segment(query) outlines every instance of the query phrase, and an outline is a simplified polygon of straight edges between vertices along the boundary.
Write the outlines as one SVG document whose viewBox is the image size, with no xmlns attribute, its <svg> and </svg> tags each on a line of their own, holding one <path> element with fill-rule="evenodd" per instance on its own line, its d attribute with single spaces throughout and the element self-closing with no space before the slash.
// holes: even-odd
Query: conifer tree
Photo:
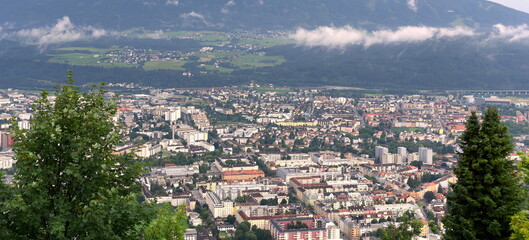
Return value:
<svg viewBox="0 0 529 240">
<path fill-rule="evenodd" d="M 460 146 L 462 150 L 458 166 L 453 169 L 458 179 L 457 183 L 452 186 L 452 193 L 448 195 L 448 208 L 447 215 L 443 221 L 446 229 L 444 239 L 463 239 L 467 240 L 480 239 L 508 239 L 511 234 L 509 226 L 512 216 L 520 211 L 525 197 L 525 191 L 514 171 L 513 163 L 506 158 L 513 148 L 507 127 L 500 122 L 501 118 L 496 108 L 488 108 L 483 118 L 482 124 L 474 111 L 466 123 L 466 130 L 460 138 Z"/>
</svg>

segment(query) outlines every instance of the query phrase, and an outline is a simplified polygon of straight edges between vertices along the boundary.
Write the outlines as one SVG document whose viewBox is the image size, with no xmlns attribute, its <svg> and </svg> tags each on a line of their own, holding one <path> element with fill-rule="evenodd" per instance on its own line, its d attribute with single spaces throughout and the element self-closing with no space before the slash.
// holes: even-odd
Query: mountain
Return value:
<svg viewBox="0 0 529 240">
<path fill-rule="evenodd" d="M 329 85 L 392 89 L 527 89 L 529 76 L 529 25 L 529 15 L 486 0 L 106 0 L 20 0 L 14 1 L 0 0 L 0 86 L 37 88 L 51 86 L 51 81 L 60 81 L 68 69 L 74 70 L 78 83 L 99 82 L 131 82 L 160 87 L 209 87 L 244 84 L 251 81 L 293 86 L 316 86 Z M 180 66 L 172 70 L 145 70 L 144 65 L 111 68 L 78 64 L 67 58 L 61 62 L 52 58 L 59 47 L 78 47 L 110 49 L 116 46 L 143 49 L 166 50 L 185 53 Z M 239 30 L 284 30 L 294 34 L 290 35 L 299 45 L 280 44 L 257 48 L 242 48 L 250 38 Z M 215 30 L 194 35 L 204 35 L 200 39 L 187 37 L 163 39 L 152 37 L 134 38 L 122 33 L 141 32 L 167 32 L 175 30 Z M 223 53 L 205 58 L 199 53 L 205 45 Z M 224 43 L 223 36 L 214 35 L 224 31 L 234 37 Z M 87 50 L 75 50 L 69 55 L 81 59 L 75 54 L 88 54 Z M 268 44 L 265 39 L 252 39 L 263 44 Z"/>
<path fill-rule="evenodd" d="M 210 29 L 218 30 L 257 29 L 291 30 L 298 27 L 312 28 L 324 25 L 342 26 L 347 25 L 369 29 L 410 25 L 443 26 L 464 25 L 475 28 L 487 28 L 495 24 L 517 25 L 529 22 L 529 15 L 486 0 L 318 0 L 110 0 L 16 0 L 0 0 L 0 24 L 5 28 L 29 28 L 52 24 L 64 16 L 69 16 L 74 24 L 116 30 L 125 30 L 133 28 L 172 30 L 187 30 Z"/>
</svg>

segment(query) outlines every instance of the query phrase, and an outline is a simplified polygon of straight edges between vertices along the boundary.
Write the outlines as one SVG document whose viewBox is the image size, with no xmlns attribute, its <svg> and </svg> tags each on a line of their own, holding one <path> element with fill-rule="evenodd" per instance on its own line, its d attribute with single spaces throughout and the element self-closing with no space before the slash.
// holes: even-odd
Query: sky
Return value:
<svg viewBox="0 0 529 240">
<path fill-rule="evenodd" d="M 529 0 L 488 0 L 490 1 L 498 3 L 515 9 L 529 13 Z"/>
</svg>

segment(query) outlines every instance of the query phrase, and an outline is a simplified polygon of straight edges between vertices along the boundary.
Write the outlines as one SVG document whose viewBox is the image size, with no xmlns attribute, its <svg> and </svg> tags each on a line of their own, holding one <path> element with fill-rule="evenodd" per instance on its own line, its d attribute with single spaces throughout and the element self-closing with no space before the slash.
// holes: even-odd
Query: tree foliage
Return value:
<svg viewBox="0 0 529 240">
<path fill-rule="evenodd" d="M 184 236 L 186 223 L 185 206 L 183 205 L 179 206 L 177 210 L 173 211 L 169 204 L 165 204 L 157 210 L 157 217 L 151 221 L 149 225 L 145 228 L 144 233 L 145 234 L 143 239 L 148 240 L 184 240 Z"/>
<path fill-rule="evenodd" d="M 414 219 L 406 214 L 403 217 L 403 221 L 397 226 L 391 223 L 386 229 L 381 229 L 380 234 L 380 240 L 411 240 L 414 236 L 419 234 L 423 225 L 420 219 Z"/>
<path fill-rule="evenodd" d="M 453 169 L 458 179 L 458 183 L 452 186 L 453 192 L 448 195 L 448 207 L 447 216 L 443 221 L 446 227 L 445 239 L 508 239 L 511 234 L 509 226 L 512 216 L 521 210 L 521 205 L 525 197 L 525 191 L 515 173 L 513 163 L 505 158 L 514 149 L 506 126 L 500 123 L 501 118 L 496 108 L 489 108 L 485 114 L 481 125 L 474 111 L 466 123 L 466 131 L 460 138 L 462 151 L 460 155 L 461 159 L 458 166 Z"/>
<path fill-rule="evenodd" d="M 435 200 L 435 193 L 434 193 L 431 191 L 427 191 L 424 195 L 423 197 L 427 203 L 430 203 L 434 198 Z"/>
<path fill-rule="evenodd" d="M 529 213 L 527 212 L 528 208 L 527 203 L 525 206 L 525 210 L 518 213 L 511 218 L 510 226 L 513 233 L 510 239 L 515 240 L 529 239 Z M 521 158 L 520 162 L 517 166 L 523 179 L 526 184 L 529 184 L 529 157 L 524 154 L 520 154 Z"/>
<path fill-rule="evenodd" d="M 112 121 L 112 117 L 116 114 L 117 108 L 115 101 L 107 101 L 104 96 L 106 92 L 102 85 L 82 94 L 74 84 L 70 73 L 67 84 L 57 88 L 55 101 L 51 103 L 48 92 L 44 91 L 33 106 L 33 119 L 30 130 L 19 129 L 14 123 L 15 144 L 14 148 L 17 167 L 14 180 L 15 186 L 11 189 L 0 189 L 1 193 L 0 232 L 3 228 L 1 239 L 137 239 L 142 235 L 142 225 L 153 216 L 149 206 L 135 201 L 139 194 L 140 187 L 136 180 L 143 174 L 143 167 L 137 163 L 132 155 L 118 156 L 111 154 L 120 142 L 119 126 Z"/>
<path fill-rule="evenodd" d="M 237 226 L 234 238 L 236 240 L 273 240 L 270 230 L 266 230 L 257 228 L 255 225 L 252 228 L 250 223 L 246 221 L 244 221 Z"/>
</svg>

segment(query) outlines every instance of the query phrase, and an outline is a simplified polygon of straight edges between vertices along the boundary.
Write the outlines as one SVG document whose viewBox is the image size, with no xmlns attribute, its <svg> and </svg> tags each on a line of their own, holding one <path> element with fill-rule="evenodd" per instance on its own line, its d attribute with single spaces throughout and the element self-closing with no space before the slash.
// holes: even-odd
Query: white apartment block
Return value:
<svg viewBox="0 0 529 240">
<path fill-rule="evenodd" d="M 210 210 L 213 214 L 214 219 L 215 218 L 225 218 L 229 215 L 234 215 L 234 213 L 233 202 L 229 200 L 221 200 L 214 192 L 208 191 L 206 194 L 206 203 L 207 203 Z"/>
</svg>

